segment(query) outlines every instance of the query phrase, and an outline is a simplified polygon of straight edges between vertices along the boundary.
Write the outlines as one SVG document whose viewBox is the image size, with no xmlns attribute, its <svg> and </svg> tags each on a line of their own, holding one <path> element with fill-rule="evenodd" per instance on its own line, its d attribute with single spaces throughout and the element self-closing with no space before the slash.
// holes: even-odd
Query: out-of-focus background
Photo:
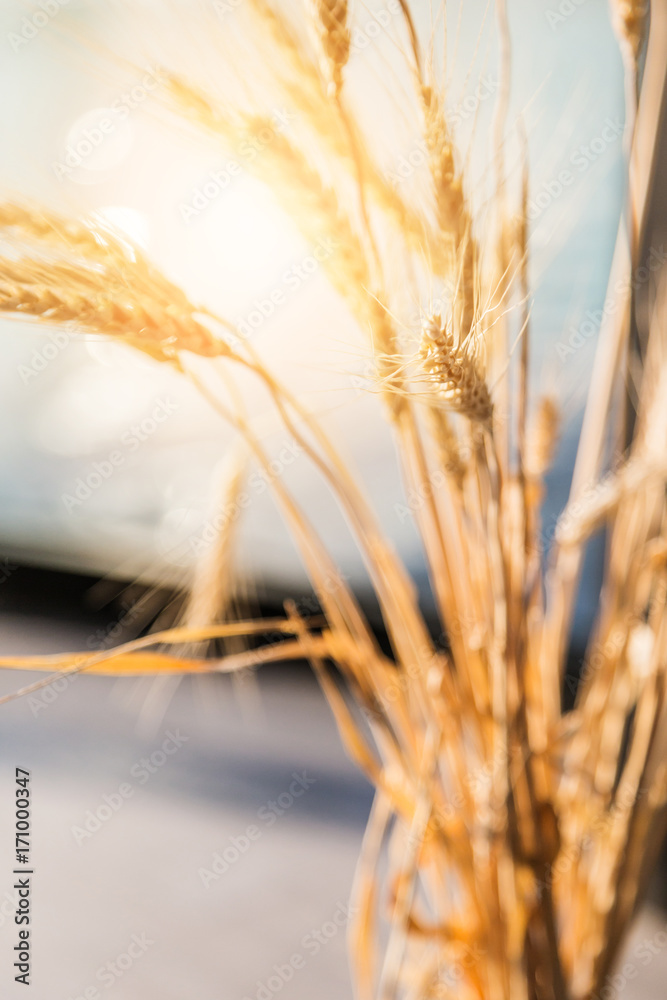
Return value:
<svg viewBox="0 0 667 1000">
<path fill-rule="evenodd" d="M 204 678 L 180 683 L 79 678 L 0 707 L 0 844 L 0 960 L 3 996 L 20 995 L 12 980 L 11 805 L 14 766 L 33 770 L 35 893 L 33 998 L 45 1000 L 104 997 L 219 1000 L 266 999 L 267 980 L 299 953 L 304 966 L 272 993 L 293 1000 L 350 997 L 342 917 L 372 793 L 344 755 L 324 701 L 305 670 L 280 668 L 263 671 L 257 683 Z M 45 203 L 62 214 L 99 213 L 128 233 L 191 298 L 250 327 L 257 349 L 322 417 L 358 468 L 386 529 L 418 580 L 424 576 L 415 527 L 404 509 L 396 465 L 369 374 L 368 348 L 318 270 L 309 269 L 312 251 L 287 224 L 269 193 L 244 173 L 211 189 L 211 173 L 226 178 L 229 158 L 165 120 L 159 70 L 190 47 L 204 68 L 212 54 L 196 48 L 203 30 L 209 45 L 229 29 L 236 4 L 4 1 L 0 7 L 1 193 Z M 102 648 L 133 629 L 127 584 L 137 579 L 169 590 L 187 579 L 195 539 L 210 518 L 211 487 L 231 443 L 228 430 L 178 376 L 118 345 L 85 335 L 3 319 L 0 330 L 0 638 L 3 654 Z M 533 378 L 563 400 L 566 421 L 544 517 L 547 536 L 564 503 L 622 200 L 623 73 L 605 1 L 510 0 L 514 85 L 510 122 L 524 115 L 530 146 L 534 356 Z M 449 101 L 475 178 L 490 171 L 488 142 L 498 78 L 492 15 L 481 0 L 450 7 Z M 311 591 L 264 482 L 256 476 L 241 530 L 239 561 L 248 587 L 268 603 L 286 591 L 308 602 Z M 279 473 L 308 507 L 348 576 L 363 595 L 366 582 L 355 550 L 330 498 L 283 433 L 267 429 Z M 356 9 L 352 70 L 368 109 L 383 86 L 383 67 L 396 65 L 397 3 L 372 0 Z M 667 951 L 645 965 L 637 943 L 664 928 L 662 882 L 657 875 L 651 903 L 627 955 L 639 974 L 622 990 L 625 997 L 661 998 Z M 574 649 L 585 639 L 597 595 L 599 551 L 593 551 L 583 581 Z M 385 148 L 386 170 L 398 179 L 419 152 L 390 135 Z M 105 117 L 115 126 L 89 155 L 71 154 Z M 285 292 L 281 306 L 265 317 L 267 299 L 276 288 Z M 123 459 L 110 477 L 98 473 L 115 450 Z M 123 959 L 134 934 L 143 942 L 140 958 Z M 428 32 L 430 4 L 416 3 L 421 29 Z M 2 674 L 2 694 L 17 689 L 18 675 Z M 134 66 L 106 59 L 107 49 L 126 54 Z"/>
<path fill-rule="evenodd" d="M 257 349 L 327 421 L 347 454 L 356 462 L 384 524 L 415 572 L 422 569 L 413 521 L 394 510 L 402 496 L 393 451 L 369 373 L 370 348 L 320 271 L 309 267 L 311 251 L 284 218 L 270 193 L 245 172 L 228 178 L 229 158 L 211 143 L 165 119 L 160 65 L 205 77 L 212 56 L 202 41 L 217 32 L 221 44 L 234 21 L 233 4 L 70 1 L 28 40 L 23 18 L 38 6 L 7 0 L 0 11 L 3 153 L 1 179 L 5 193 L 34 199 L 66 214 L 96 211 L 126 230 L 193 299 L 251 330 Z M 188 541 L 205 523 L 217 463 L 223 459 L 231 433 L 183 380 L 151 360 L 68 327 L 59 337 L 31 323 L 3 322 L 0 538 L 10 559 L 68 570 L 179 580 L 192 555 Z M 545 522 L 547 535 L 567 493 L 567 480 L 598 327 L 588 316 L 602 306 L 622 197 L 623 74 L 605 0 L 588 0 L 566 17 L 555 3 L 514 1 L 510 13 L 514 38 L 508 166 L 517 166 L 516 122 L 523 115 L 530 142 L 534 358 L 534 380 L 563 399 L 566 424 Z M 499 83 L 493 16 L 481 0 L 450 16 L 449 100 L 473 190 L 486 184 L 492 165 L 490 135 Z M 396 55 L 401 23 L 393 3 L 377 0 L 357 10 L 351 74 L 358 108 L 368 118 L 390 85 L 408 89 L 407 67 Z M 303 587 L 303 573 L 265 488 L 256 480 L 243 528 L 244 573 L 281 589 L 287 579 Z M 286 436 L 276 430 L 272 446 L 287 482 L 317 514 L 349 575 L 364 582 L 354 544 L 308 464 L 285 452 Z M 390 125 L 389 113 L 377 133 L 387 174 L 404 184 L 425 164 L 422 150 Z M 80 158 L 75 152 L 105 116 L 114 127 L 92 151 Z M 112 476 L 90 489 L 98 468 L 117 449 L 124 460 Z M 429 37 L 430 4 L 416 3 L 424 37 Z M 266 305 L 276 288 L 284 293 L 282 304 L 265 317 Z M 130 69 L 103 58 L 109 49 L 133 61 Z M 591 613 L 584 591 L 580 621 Z"/>
</svg>

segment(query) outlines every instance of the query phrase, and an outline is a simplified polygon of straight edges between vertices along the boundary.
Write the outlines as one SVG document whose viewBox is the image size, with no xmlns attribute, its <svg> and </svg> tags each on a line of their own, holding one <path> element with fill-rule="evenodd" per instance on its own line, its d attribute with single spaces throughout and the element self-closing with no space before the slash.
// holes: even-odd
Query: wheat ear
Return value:
<svg viewBox="0 0 667 1000">
<path fill-rule="evenodd" d="M 340 165 L 348 169 L 354 165 L 350 147 L 351 141 L 358 156 L 368 195 L 373 201 L 390 219 L 412 248 L 421 253 L 426 249 L 430 263 L 438 261 L 438 250 L 435 235 L 429 222 L 412 206 L 407 204 L 398 191 L 384 176 L 346 104 L 343 94 L 339 95 L 338 103 L 345 113 L 345 122 L 337 111 L 336 102 L 331 102 L 317 67 L 282 12 L 277 11 L 267 0 L 250 0 L 258 20 L 266 29 L 277 53 L 282 55 L 283 70 L 276 72 L 288 96 L 327 152 L 334 155 Z"/>
<path fill-rule="evenodd" d="M 343 73 L 349 59 L 351 39 L 348 27 L 348 0 L 311 0 L 312 15 L 316 33 L 321 47 L 321 62 L 324 75 L 327 80 L 331 94 L 337 98 L 340 94 L 343 83 Z"/>
<path fill-rule="evenodd" d="M 537 480 L 542 479 L 545 474 L 551 466 L 559 441 L 561 421 L 561 410 L 555 399 L 550 396 L 544 396 L 540 401 L 537 411 L 529 426 L 527 438 L 525 470 L 528 476 Z"/>
<path fill-rule="evenodd" d="M 419 356 L 422 369 L 432 389 L 443 402 L 474 422 L 486 425 L 490 422 L 493 412 L 493 405 L 488 387 L 470 340 L 463 342 L 459 341 L 449 324 L 443 324 L 440 316 L 436 316 L 425 322 Z"/>
<path fill-rule="evenodd" d="M 649 5 L 645 0 L 610 0 L 614 27 L 621 43 L 627 45 L 632 53 L 634 60 L 637 61 L 642 47 L 648 21 Z"/>
<path fill-rule="evenodd" d="M 12 256 L 3 257 L 0 279 L 0 311 L 35 317 L 50 322 L 76 322 L 82 330 L 114 336 L 161 360 L 173 361 L 179 351 L 186 350 L 209 358 L 229 354 L 229 348 L 195 318 L 196 309 L 182 292 L 146 261 L 139 250 L 104 224 L 94 219 L 73 223 L 66 222 L 53 215 L 12 205 L 1 205 L 0 210 L 0 240 L 5 241 Z"/>
<path fill-rule="evenodd" d="M 232 599 L 234 575 L 233 563 L 234 547 L 238 532 L 241 510 L 238 501 L 246 478 L 247 462 L 245 453 L 239 449 L 232 453 L 221 471 L 216 490 L 216 503 L 212 513 L 212 523 L 215 527 L 215 536 L 212 542 L 204 545 L 203 551 L 198 554 L 183 623 L 186 628 L 204 628 L 223 619 Z"/>
</svg>

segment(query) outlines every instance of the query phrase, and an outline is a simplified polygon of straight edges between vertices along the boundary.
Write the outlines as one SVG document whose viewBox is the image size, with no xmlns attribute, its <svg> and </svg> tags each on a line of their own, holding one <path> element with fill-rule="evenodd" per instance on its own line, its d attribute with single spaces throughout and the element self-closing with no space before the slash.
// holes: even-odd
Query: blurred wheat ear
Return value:
<svg viewBox="0 0 667 1000">
<path fill-rule="evenodd" d="M 400 191 L 386 181 L 374 143 L 356 119 L 358 96 L 350 85 L 351 36 L 361 6 L 341 0 L 308 0 L 297 21 L 267 0 L 253 0 L 237 13 L 256 61 L 257 79 L 245 76 L 236 102 L 212 80 L 191 80 L 174 66 L 162 97 L 171 113 L 231 152 L 267 128 L 276 94 L 298 113 L 293 130 L 277 133 L 247 168 L 267 185 L 309 243 L 329 236 L 338 250 L 324 264 L 330 283 L 366 335 L 375 364 L 377 389 L 405 476 L 406 507 L 419 527 L 438 621 L 426 622 L 412 581 L 335 442 L 228 322 L 192 304 L 133 248 L 96 219 L 68 221 L 42 210 L 0 205 L 0 242 L 6 249 L 0 275 L 0 310 L 53 323 L 74 319 L 82 328 L 118 338 L 181 370 L 245 440 L 249 461 L 269 472 L 271 455 L 236 392 L 235 373 L 249 371 L 268 394 L 278 419 L 335 495 L 364 558 L 392 651 L 384 654 L 341 568 L 282 479 L 272 477 L 275 498 L 301 554 L 323 614 L 305 619 L 293 603 L 277 621 L 231 621 L 229 567 L 236 524 L 227 520 L 195 572 L 183 624 L 107 651 L 54 658 L 3 659 L 5 667 L 113 673 L 227 671 L 301 656 L 310 661 L 331 707 L 347 750 L 377 789 L 356 879 L 350 944 L 359 1000 L 587 1000 L 602 995 L 643 892 L 667 823 L 667 758 L 665 684 L 667 665 L 667 352 L 663 317 L 667 283 L 658 286 L 632 439 L 607 456 L 630 324 L 630 269 L 636 265 L 649 168 L 637 161 L 634 122 L 646 109 L 637 87 L 647 21 L 647 5 L 613 0 L 612 11 L 625 63 L 630 234 L 620 225 L 612 282 L 624 278 L 620 307 L 602 332 L 571 494 L 548 556 L 539 515 L 557 445 L 563 408 L 551 394 L 529 397 L 529 171 L 526 149 L 516 178 L 504 174 L 510 51 L 505 3 L 497 0 L 502 78 L 490 156 L 497 167 L 492 226 L 480 208 L 448 114 L 448 96 L 439 83 L 434 38 L 421 42 L 408 0 L 401 0 L 397 40 L 409 63 L 410 96 L 397 87 L 393 111 L 428 152 L 428 176 L 415 173 Z M 608 538 L 605 582 L 573 710 L 563 711 L 561 692 L 583 552 L 592 535 L 603 528 Z M 249 646 L 213 659 L 200 653 L 209 640 L 245 637 Z M 397 264 L 422 317 L 418 325 L 406 313 L 406 294 L 389 279 Z M 238 493 L 243 472 L 234 466 L 222 486 L 223 507 Z M 507 209 L 512 180 L 521 196 L 513 214 Z M 656 68 L 648 59 L 643 88 Z"/>
</svg>

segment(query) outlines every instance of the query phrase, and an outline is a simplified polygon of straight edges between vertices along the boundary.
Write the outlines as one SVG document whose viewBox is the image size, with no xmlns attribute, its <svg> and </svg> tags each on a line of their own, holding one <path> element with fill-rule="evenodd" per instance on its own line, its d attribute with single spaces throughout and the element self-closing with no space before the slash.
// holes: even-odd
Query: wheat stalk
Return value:
<svg viewBox="0 0 667 1000">
<path fill-rule="evenodd" d="M 431 423 L 431 435 L 436 445 L 439 459 L 438 465 L 452 477 L 458 490 L 462 491 L 467 468 L 467 464 L 463 456 L 458 437 L 447 412 L 439 406 L 430 406 L 428 412 Z"/>
</svg>

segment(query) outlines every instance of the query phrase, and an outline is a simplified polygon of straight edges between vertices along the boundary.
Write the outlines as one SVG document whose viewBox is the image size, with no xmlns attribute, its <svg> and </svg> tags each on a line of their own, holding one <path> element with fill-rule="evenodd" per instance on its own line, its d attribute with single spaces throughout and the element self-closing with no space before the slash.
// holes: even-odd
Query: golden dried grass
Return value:
<svg viewBox="0 0 667 1000">
<path fill-rule="evenodd" d="M 7 247 L 0 274 L 0 311 L 36 318 L 45 322 L 76 322 L 81 330 L 117 337 L 160 360 L 174 360 L 181 350 L 212 358 L 229 353 L 227 346 L 196 319 L 196 309 L 181 291 L 146 261 L 138 249 L 125 241 L 101 220 L 65 221 L 52 213 L 4 203 L 0 208 L 0 239 Z"/>
<path fill-rule="evenodd" d="M 9 246 L 0 281 L 0 308 L 58 321 L 75 317 L 82 327 L 125 339 L 161 360 L 177 361 L 216 409 L 240 430 L 256 463 L 267 469 L 269 459 L 243 413 L 230 407 L 191 369 L 181 351 L 221 358 L 252 371 L 270 393 L 277 414 L 337 497 L 367 563 L 391 644 L 391 657 L 381 653 L 355 596 L 307 516 L 279 479 L 273 489 L 322 605 L 326 624 L 303 621 L 292 605 L 280 622 L 212 624 L 221 604 L 220 576 L 231 535 L 205 560 L 193 590 L 188 627 L 158 633 L 103 653 L 51 659 L 1 660 L 8 667 L 112 672 L 210 669 L 206 662 L 144 651 L 157 644 L 187 648 L 213 638 L 281 632 L 285 641 L 223 658 L 213 669 L 229 670 L 299 655 L 310 660 L 328 699 L 348 751 L 378 788 L 357 878 L 352 950 L 360 1000 L 419 1000 L 447 996 L 521 1000 L 586 1000 L 602 987 L 622 942 L 667 818 L 664 748 L 657 736 L 666 713 L 667 585 L 665 478 L 667 373 L 662 326 L 652 323 L 640 409 L 626 464 L 611 480 L 595 482 L 583 504 L 580 472 L 560 527 L 544 594 L 539 504 L 558 435 L 559 407 L 546 396 L 529 420 L 527 171 L 510 253 L 505 224 L 490 249 L 496 268 L 489 274 L 442 93 L 427 83 L 408 2 L 401 2 L 416 72 L 415 91 L 430 159 L 435 217 L 422 226 L 384 186 L 341 98 L 350 45 L 347 3 L 312 0 L 318 57 L 314 62 L 286 16 L 262 0 L 252 1 L 281 54 L 280 77 L 303 87 L 302 109 L 321 147 L 316 164 L 292 138 L 279 133 L 250 167 L 272 190 L 307 240 L 332 237 L 337 250 L 325 264 L 328 278 L 370 338 L 424 549 L 445 644 L 436 644 L 419 609 L 415 588 L 356 482 L 318 422 L 300 406 L 247 345 L 233 351 L 198 324 L 195 307 L 104 226 L 67 222 L 11 206 L 0 207 L 0 233 Z M 383 256 L 375 245 L 363 193 L 402 230 L 406 250 L 421 238 L 427 279 L 447 272 L 453 279 L 448 315 L 427 320 L 415 353 L 403 356 L 389 293 L 382 286 Z M 560 691 L 581 549 L 601 523 L 610 531 L 608 567 L 598 620 L 574 712 L 564 717 Z M 266 127 L 264 114 L 226 108 L 172 73 L 170 91 L 174 109 L 230 145 Z M 486 378 L 486 352 L 500 353 L 510 321 L 523 338 L 518 374 L 519 400 L 506 414 L 507 388 Z M 614 4 L 622 34 L 636 61 L 642 24 L 642 4 Z M 580 463 L 599 475 L 605 424 L 597 420 L 583 436 Z M 361 197 L 356 205 L 333 181 L 344 159 L 354 161 Z M 612 376 L 593 396 L 607 408 L 617 382 Z M 334 100 L 327 103 L 317 59 Z M 448 973 L 453 964 L 459 971 L 454 992 Z M 496 198 L 505 199 L 501 167 Z M 517 456 L 508 446 L 515 427 Z M 318 166 L 329 160 L 332 180 Z"/>
</svg>

